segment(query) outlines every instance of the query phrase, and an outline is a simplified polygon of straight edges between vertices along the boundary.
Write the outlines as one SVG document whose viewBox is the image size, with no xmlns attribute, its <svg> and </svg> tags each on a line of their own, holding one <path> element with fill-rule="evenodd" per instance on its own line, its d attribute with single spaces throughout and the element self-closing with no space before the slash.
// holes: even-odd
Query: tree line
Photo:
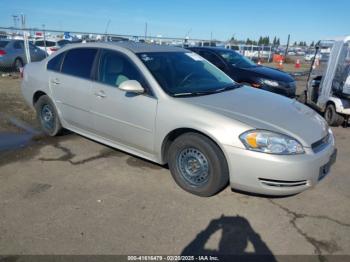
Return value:
<svg viewBox="0 0 350 262">
<path fill-rule="evenodd" d="M 271 42 L 271 40 L 269 36 L 260 36 L 258 40 L 258 41 L 247 38 L 246 41 L 238 40 L 233 37 L 232 37 L 230 41 L 231 43 L 251 45 L 258 45 L 262 46 L 263 45 L 268 46 L 272 45 L 273 46 L 280 46 L 280 38 L 278 38 L 275 36 Z M 295 41 L 293 45 L 294 46 L 299 46 L 306 47 L 308 46 L 306 42 L 307 41 L 300 41 L 299 43 Z M 313 40 L 309 46 L 312 47 L 315 45 L 315 44 Z"/>
</svg>

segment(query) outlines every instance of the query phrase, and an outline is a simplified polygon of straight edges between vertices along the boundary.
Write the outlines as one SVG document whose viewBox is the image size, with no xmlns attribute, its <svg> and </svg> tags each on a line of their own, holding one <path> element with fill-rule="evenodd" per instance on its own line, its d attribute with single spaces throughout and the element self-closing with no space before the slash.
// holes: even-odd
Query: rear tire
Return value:
<svg viewBox="0 0 350 262">
<path fill-rule="evenodd" d="M 327 122 L 330 126 L 339 126 L 343 124 L 344 120 L 345 120 L 343 116 L 337 113 L 335 108 L 334 104 L 328 104 L 325 111 L 324 116 Z"/>
<path fill-rule="evenodd" d="M 17 73 L 18 72 L 20 71 L 20 67 L 21 69 L 24 65 L 24 64 L 21 58 L 16 58 L 13 64 L 13 67 Z"/>
<path fill-rule="evenodd" d="M 42 95 L 35 104 L 35 107 L 38 121 L 41 126 L 42 129 L 45 133 L 46 134 L 50 136 L 54 136 L 59 135 L 62 131 L 63 129 L 59 119 L 57 111 L 53 103 L 50 98 L 46 95 Z"/>
<path fill-rule="evenodd" d="M 171 145 L 168 152 L 168 164 L 172 175 L 177 184 L 186 191 L 193 194 L 204 197 L 208 197 L 217 193 L 227 185 L 229 178 L 229 171 L 226 159 L 220 148 L 210 139 L 200 134 L 194 133 L 186 133 L 175 139 L 175 140 Z"/>
</svg>

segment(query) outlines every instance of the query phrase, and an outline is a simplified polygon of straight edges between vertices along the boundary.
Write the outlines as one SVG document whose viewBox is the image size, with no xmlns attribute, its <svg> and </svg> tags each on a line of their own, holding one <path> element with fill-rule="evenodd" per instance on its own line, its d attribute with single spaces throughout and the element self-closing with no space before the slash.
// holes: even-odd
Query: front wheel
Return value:
<svg viewBox="0 0 350 262">
<path fill-rule="evenodd" d="M 62 126 L 59 119 L 57 111 L 53 103 L 49 97 L 45 95 L 42 95 L 35 104 L 35 107 L 38 121 L 41 126 L 42 130 L 48 135 L 51 136 L 55 136 L 61 133 L 62 129 Z"/>
<path fill-rule="evenodd" d="M 171 173 L 174 179 L 179 186 L 186 191 L 196 195 L 206 197 L 214 195 L 227 185 L 229 178 L 229 169 L 224 155 L 219 147 L 210 139 L 200 134 L 194 133 L 187 133 L 178 137 L 171 145 L 168 152 L 168 162 Z"/>
<path fill-rule="evenodd" d="M 340 126 L 344 121 L 344 117 L 336 112 L 335 106 L 332 104 L 328 104 L 325 111 L 324 115 L 325 119 L 330 126 Z"/>
</svg>

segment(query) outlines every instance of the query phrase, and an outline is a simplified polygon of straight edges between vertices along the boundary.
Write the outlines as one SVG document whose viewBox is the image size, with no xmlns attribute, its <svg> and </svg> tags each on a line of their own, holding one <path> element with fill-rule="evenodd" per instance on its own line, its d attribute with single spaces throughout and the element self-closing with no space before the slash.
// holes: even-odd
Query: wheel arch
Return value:
<svg viewBox="0 0 350 262">
<path fill-rule="evenodd" d="M 164 164 L 168 162 L 167 157 L 167 153 L 169 149 L 172 142 L 178 137 L 186 133 L 196 133 L 204 136 L 211 140 L 222 152 L 224 156 L 227 163 L 228 165 L 227 158 L 225 152 L 222 147 L 216 139 L 212 136 L 206 132 L 196 129 L 188 127 L 183 127 L 181 128 L 177 128 L 169 132 L 164 138 L 161 145 L 161 160 Z"/>
<path fill-rule="evenodd" d="M 33 94 L 32 103 L 33 107 L 37 101 L 38 101 L 41 96 L 46 95 L 48 94 L 43 91 L 39 90 L 37 91 Z"/>
<path fill-rule="evenodd" d="M 343 109 L 344 109 L 341 99 L 336 97 L 330 97 L 328 101 L 326 103 L 325 110 L 326 108 L 329 104 L 333 104 L 335 107 L 336 112 L 340 114 L 342 114 Z"/>
</svg>

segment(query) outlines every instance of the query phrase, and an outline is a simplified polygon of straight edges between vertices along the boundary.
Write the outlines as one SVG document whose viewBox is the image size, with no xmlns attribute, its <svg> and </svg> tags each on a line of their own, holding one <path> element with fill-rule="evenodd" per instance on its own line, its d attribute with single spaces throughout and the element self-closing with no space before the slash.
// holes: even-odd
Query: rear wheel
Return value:
<svg viewBox="0 0 350 262">
<path fill-rule="evenodd" d="M 63 129 L 59 119 L 57 111 L 53 103 L 49 97 L 45 95 L 42 95 L 35 104 L 36 114 L 37 112 L 37 118 L 41 126 L 43 131 L 48 135 L 51 136 L 55 136 L 60 134 L 62 130 Z"/>
<path fill-rule="evenodd" d="M 327 122 L 330 126 L 338 126 L 342 125 L 344 121 L 344 117 L 336 112 L 336 110 L 334 104 L 328 104 L 325 111 L 324 116 Z"/>
<path fill-rule="evenodd" d="M 168 152 L 168 162 L 171 173 L 174 179 L 179 186 L 186 191 L 199 196 L 207 197 L 213 195 L 222 189 L 227 185 L 229 177 L 229 172 L 226 160 L 220 148 L 210 139 L 200 134 L 194 133 L 186 133 L 186 134 L 179 136 L 171 145 Z"/>
<path fill-rule="evenodd" d="M 18 72 L 20 71 L 20 67 L 21 69 L 24 65 L 24 64 L 21 58 L 16 58 L 14 62 L 13 66 L 17 73 Z"/>
</svg>

